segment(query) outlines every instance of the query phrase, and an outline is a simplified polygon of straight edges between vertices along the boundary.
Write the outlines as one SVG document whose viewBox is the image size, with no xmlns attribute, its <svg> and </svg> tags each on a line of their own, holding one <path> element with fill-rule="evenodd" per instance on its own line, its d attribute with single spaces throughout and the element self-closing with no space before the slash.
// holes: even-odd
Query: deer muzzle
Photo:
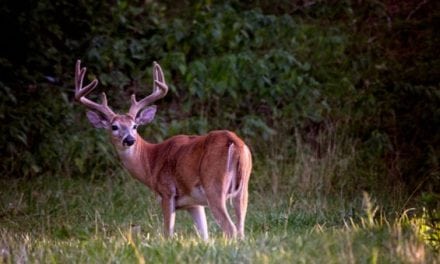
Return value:
<svg viewBox="0 0 440 264">
<path fill-rule="evenodd" d="M 132 146 L 135 142 L 135 138 L 133 136 L 129 135 L 125 137 L 122 142 L 124 146 Z"/>
</svg>

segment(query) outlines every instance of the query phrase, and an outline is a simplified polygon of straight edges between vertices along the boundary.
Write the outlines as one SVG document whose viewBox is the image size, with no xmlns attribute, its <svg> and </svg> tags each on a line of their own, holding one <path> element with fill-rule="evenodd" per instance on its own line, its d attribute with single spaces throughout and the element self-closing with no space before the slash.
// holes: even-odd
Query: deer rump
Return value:
<svg viewBox="0 0 440 264">
<path fill-rule="evenodd" d="M 199 205 L 208 206 L 210 202 L 210 197 L 205 194 L 211 194 L 223 200 L 237 196 L 242 191 L 243 186 L 247 186 L 247 182 L 250 172 L 246 172 L 249 168 L 243 165 L 250 163 L 250 153 L 243 141 L 230 131 L 223 130 L 221 131 L 213 131 L 206 135 L 198 136 L 189 136 L 183 135 L 175 136 L 153 147 L 149 158 L 152 178 L 154 179 L 152 189 L 155 190 L 160 197 L 175 197 L 176 204 L 176 209 L 184 209 L 192 206 Z"/>
</svg>

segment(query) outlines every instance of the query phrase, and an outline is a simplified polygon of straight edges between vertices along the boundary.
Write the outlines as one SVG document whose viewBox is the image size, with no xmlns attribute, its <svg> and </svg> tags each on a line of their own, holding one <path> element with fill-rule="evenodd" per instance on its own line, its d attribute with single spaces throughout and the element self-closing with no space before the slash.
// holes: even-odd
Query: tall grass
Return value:
<svg viewBox="0 0 440 264">
<path fill-rule="evenodd" d="M 250 143 L 254 146 L 258 145 L 257 156 L 255 164 L 253 182 L 254 188 L 265 195 L 270 191 L 274 199 L 278 199 L 294 205 L 295 209 L 306 209 L 317 213 L 327 210 L 333 210 L 335 206 L 339 206 L 340 213 L 349 217 L 356 213 L 355 208 L 362 203 L 362 193 L 365 191 L 371 194 L 389 207 L 400 211 L 406 200 L 406 194 L 397 183 L 392 183 L 386 176 L 385 166 L 381 168 L 373 167 L 383 164 L 381 153 L 365 159 L 365 152 L 368 152 L 359 140 L 350 135 L 350 131 L 346 124 L 340 123 L 328 123 L 307 135 L 295 129 L 292 133 L 290 128 L 277 125 L 282 128 L 273 137 L 264 144 Z"/>
</svg>

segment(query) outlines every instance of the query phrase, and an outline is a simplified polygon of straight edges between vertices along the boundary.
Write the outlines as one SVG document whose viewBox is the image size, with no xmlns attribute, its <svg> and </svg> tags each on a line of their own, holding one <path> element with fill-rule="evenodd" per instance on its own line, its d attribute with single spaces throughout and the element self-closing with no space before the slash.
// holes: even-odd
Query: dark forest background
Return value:
<svg viewBox="0 0 440 264">
<path fill-rule="evenodd" d="M 435 211 L 439 206 L 440 176 L 439 163 L 440 91 L 439 87 L 440 67 L 440 13 L 438 1 L 371 1 L 367 0 L 351 1 L 227 1 L 223 3 L 212 1 L 50 1 L 15 1 L 5 0 L 0 3 L 1 39 L 0 50 L 0 178 L 37 177 L 41 175 L 94 178 L 111 177 L 121 170 L 105 133 L 95 130 L 87 123 L 83 107 L 73 101 L 74 64 L 79 58 L 88 69 L 87 79 L 100 79 L 99 89 L 106 91 L 113 109 L 122 113 L 129 107 L 129 94 L 147 95 L 151 90 L 151 69 L 153 61 L 158 61 L 163 67 L 170 92 L 158 105 L 159 111 L 154 124 L 140 131 L 151 141 L 157 142 L 176 134 L 193 134 L 221 128 L 235 131 L 249 143 L 256 161 L 251 185 L 255 192 L 278 194 L 294 191 L 299 195 L 319 193 L 328 197 L 341 196 L 348 200 L 363 190 L 383 199 L 396 200 L 401 207 L 417 202 Z"/>
</svg>

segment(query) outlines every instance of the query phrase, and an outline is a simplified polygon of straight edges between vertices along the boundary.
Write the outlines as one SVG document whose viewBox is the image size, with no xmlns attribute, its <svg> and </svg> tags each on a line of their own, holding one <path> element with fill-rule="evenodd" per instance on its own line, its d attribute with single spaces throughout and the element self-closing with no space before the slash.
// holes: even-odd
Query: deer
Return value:
<svg viewBox="0 0 440 264">
<path fill-rule="evenodd" d="M 77 59 L 75 71 L 75 99 L 87 108 L 86 116 L 93 127 L 106 130 L 122 164 L 133 177 L 152 190 L 157 196 L 162 208 L 163 220 L 163 236 L 170 239 L 174 235 L 175 217 L 177 210 L 186 210 L 192 217 L 199 237 L 205 240 L 209 239 L 205 208 L 208 207 L 225 237 L 243 239 L 245 235 L 245 220 L 248 203 L 248 184 L 252 169 L 252 156 L 249 147 L 235 133 L 228 130 L 220 130 L 212 131 L 204 135 L 176 135 L 160 143 L 151 143 L 141 137 L 137 131 L 138 127 L 152 122 L 155 116 L 157 108 L 153 103 L 166 96 L 168 89 L 162 69 L 158 63 L 153 62 L 153 90 L 151 94 L 138 101 L 133 93 L 131 97 L 131 104 L 128 112 L 124 114 L 116 114 L 108 105 L 106 94 L 102 92 L 100 104 L 86 97 L 96 88 L 99 82 L 96 78 L 88 84 L 83 86 L 84 77 L 86 73 L 86 67 L 81 67 L 81 61 Z M 230 201 L 235 213 L 235 222 L 233 222 L 227 208 L 227 201 Z"/>
</svg>

